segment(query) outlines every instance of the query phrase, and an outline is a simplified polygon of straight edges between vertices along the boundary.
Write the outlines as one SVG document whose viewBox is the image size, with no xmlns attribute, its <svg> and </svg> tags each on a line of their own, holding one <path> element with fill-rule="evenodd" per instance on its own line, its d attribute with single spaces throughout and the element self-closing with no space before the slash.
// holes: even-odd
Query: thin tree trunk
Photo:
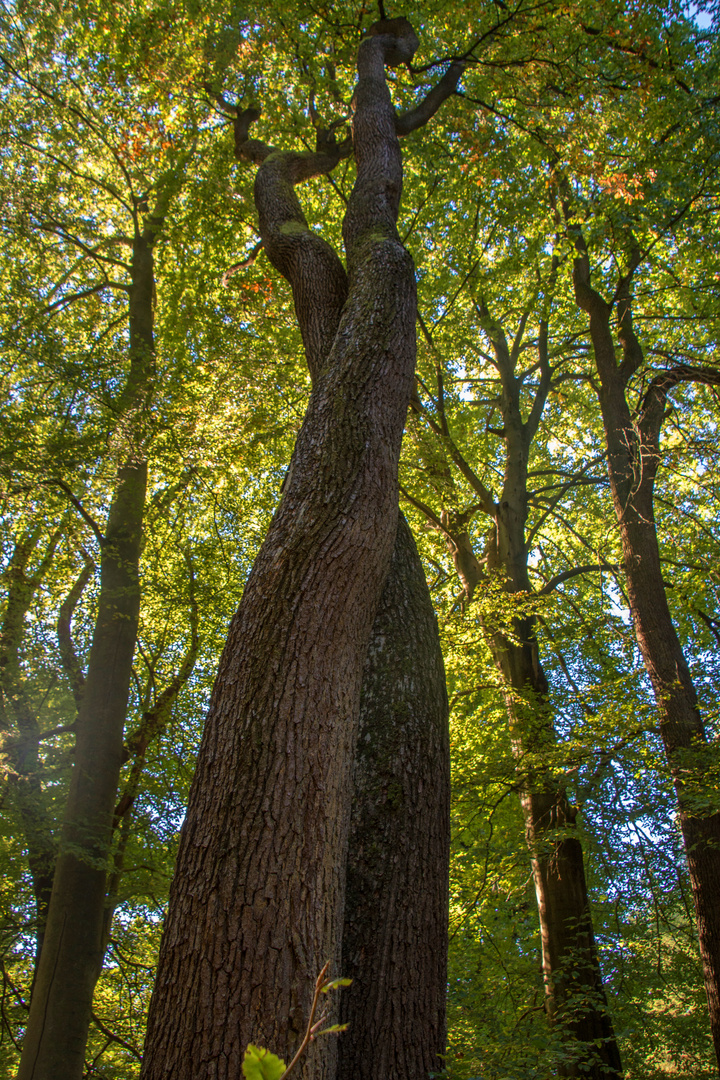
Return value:
<svg viewBox="0 0 720 1080">
<path fill-rule="evenodd" d="M 513 619 L 513 641 L 497 633 L 493 635 L 493 652 L 504 683 L 511 738 L 517 764 L 519 788 L 539 913 L 546 1012 L 551 1023 L 562 1031 L 566 1041 L 567 1061 L 557 1069 L 560 1077 L 588 1077 L 599 1080 L 622 1076 L 622 1065 L 603 986 L 587 891 L 582 845 L 576 834 L 576 809 L 571 806 L 565 789 L 548 770 L 527 764 L 554 750 L 556 737 L 548 701 L 549 689 L 539 658 L 533 618 Z"/>
<path fill-rule="evenodd" d="M 670 612 L 663 580 L 654 514 L 654 487 L 659 459 L 659 437 L 668 388 L 682 381 L 718 382 L 717 372 L 681 365 L 653 378 L 635 424 L 626 397 L 627 382 L 645 360 L 632 324 L 631 280 L 640 260 L 638 252 L 631 250 L 629 271 L 619 282 L 616 293 L 618 333 L 624 359 L 618 366 L 610 321 L 613 309 L 591 286 L 589 261 L 581 231 L 573 227 L 578 254 L 573 269 L 577 305 L 589 314 L 590 333 L 601 386 L 599 398 L 608 449 L 608 472 L 622 543 L 629 604 L 638 643 L 654 693 L 660 721 L 660 730 L 678 801 L 679 814 L 697 919 L 699 940 L 715 1053 L 720 1067 L 720 813 L 703 809 L 702 789 L 707 738 L 690 672 Z"/>
<path fill-rule="evenodd" d="M 133 249 L 130 303 L 130 362 L 128 378 L 118 404 L 131 448 L 120 468 L 101 544 L 100 595 L 85 683 L 77 720 L 75 757 L 56 865 L 43 946 L 36 978 L 17 1080 L 81 1080 L 94 990 L 102 965 L 106 881 L 114 808 L 123 753 L 123 732 L 138 624 L 140 599 L 139 566 L 148 463 L 143 458 L 143 418 L 153 370 L 153 244 L 160 219 L 153 219 L 153 227 L 136 236 Z"/>
<path fill-rule="evenodd" d="M 338 1040 L 338 1080 L 375 1080 L 379 1077 L 418 1080 L 443 1069 L 445 1026 L 449 840 L 449 762 L 448 711 L 444 672 L 434 611 L 415 543 L 402 514 L 390 570 L 373 627 L 363 675 L 358 741 L 355 759 L 341 974 L 353 979 L 352 987 L 343 991 L 340 1004 L 341 1020 L 351 1026 Z"/>
<path fill-rule="evenodd" d="M 546 1011 L 550 1021 L 565 1036 L 567 1060 L 558 1075 L 608 1080 L 622 1076 L 620 1057 L 604 993 L 587 892 L 582 847 L 576 833 L 574 809 L 570 806 L 565 788 L 540 761 L 557 746 L 547 682 L 539 654 L 534 615 L 513 617 L 503 626 L 495 617 L 485 629 L 503 688 L 522 810 L 538 905 Z M 487 573 L 476 556 L 466 527 L 468 516 L 443 513 L 439 519 L 429 511 L 431 523 L 444 536 L 463 586 L 462 600 L 469 602 L 491 573 L 507 592 L 526 598 L 533 592 L 529 578 L 526 530 L 528 511 L 528 463 L 531 445 L 541 419 L 550 383 L 547 320 L 541 320 L 538 352 L 540 380 L 529 414 L 524 421 L 520 405 L 521 384 L 515 372 L 523 334 L 518 334 L 511 350 L 502 326 L 494 321 L 483 299 L 477 309 L 492 344 L 502 387 L 500 398 L 505 446 L 505 465 L 502 495 L 497 503 L 452 440 L 444 409 L 442 376 L 438 370 L 437 420 L 429 420 L 454 462 L 474 490 L 479 506 L 493 523 L 493 533 L 485 552 Z"/>
<path fill-rule="evenodd" d="M 402 183 L 402 163 L 384 65 L 409 61 L 418 41 L 405 19 L 378 25 L 360 46 L 354 124 L 357 176 L 343 228 L 349 268 L 349 287 L 337 256 L 308 229 L 292 185 L 332 168 L 340 153 L 330 140 L 319 154 L 279 153 L 247 136 L 253 110 L 236 115 L 236 142 L 240 155 L 262 163 L 254 186 L 261 231 L 270 259 L 291 282 L 314 387 L 294 452 L 282 500 L 250 576 L 220 663 L 183 830 L 149 1022 L 142 1078 L 221 1079 L 238 1077 L 245 1048 L 252 1041 L 288 1058 L 304 1031 L 316 976 L 328 960 L 339 970 L 352 776 L 363 667 L 375 615 L 388 572 L 397 531 L 397 464 L 414 369 L 416 300 L 413 264 L 395 230 Z M 333 1077 L 336 1042 L 325 1040 L 312 1046 L 303 1068 L 307 1080 Z"/>
<path fill-rule="evenodd" d="M 25 619 L 34 595 L 50 566 L 60 534 L 54 532 L 35 572 L 29 572 L 29 563 L 40 539 L 41 527 L 37 526 L 17 541 L 7 569 L 8 593 L 0 634 L 0 727 L 3 753 L 11 770 L 9 787 L 13 801 L 17 808 L 27 849 L 36 911 L 36 968 L 42 948 L 47 912 L 52 885 L 55 854 L 55 844 L 40 776 L 40 724 L 21 668 L 21 651 L 25 628 Z"/>
</svg>

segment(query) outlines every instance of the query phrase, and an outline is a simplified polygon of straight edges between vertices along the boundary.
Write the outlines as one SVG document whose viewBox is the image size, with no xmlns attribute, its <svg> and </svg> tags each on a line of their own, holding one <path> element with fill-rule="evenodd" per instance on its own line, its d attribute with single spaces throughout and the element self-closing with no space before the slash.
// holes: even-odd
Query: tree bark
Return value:
<svg viewBox="0 0 720 1080">
<path fill-rule="evenodd" d="M 403 19 L 379 24 L 360 45 L 353 136 L 358 173 L 343 225 L 349 277 L 330 248 L 310 232 L 292 187 L 333 167 L 339 152 L 329 140 L 315 155 L 278 152 L 247 136 L 257 111 L 236 112 L 235 135 L 239 155 L 262 163 L 254 185 L 261 233 L 270 259 L 291 283 L 313 381 L 309 407 L 295 447 L 280 505 L 252 571 L 229 634 L 212 697 L 183 831 L 148 1027 L 142 1078 L 221 1079 L 239 1076 L 244 1049 L 252 1041 L 289 1058 L 304 1032 L 317 974 L 328 960 L 339 969 L 354 753 L 364 661 L 397 534 L 397 465 L 414 370 L 416 301 L 413 263 L 398 237 L 396 223 L 402 184 L 402 162 L 384 66 L 409 61 L 418 45 L 411 26 Z M 308 1080 L 334 1076 L 336 1042 L 314 1043 L 303 1066 Z"/>
<path fill-rule="evenodd" d="M 86 677 L 77 719 L 75 756 L 56 863 L 43 946 L 37 972 L 17 1080 L 81 1080 L 94 988 L 102 966 L 106 880 L 115 801 L 123 755 L 123 733 L 139 616 L 140 593 L 139 568 L 147 472 L 143 448 L 145 414 L 154 365 L 153 316 L 153 245 L 162 219 L 154 218 L 144 231 L 136 234 L 133 246 L 129 313 L 130 357 L 128 376 L 117 405 L 129 445 L 118 475 L 101 544 L 100 595 Z"/>
<path fill-rule="evenodd" d="M 638 644 L 654 693 L 660 721 L 660 731 L 674 783 L 696 914 L 713 1043 L 720 1067 L 720 813 L 702 807 L 703 776 L 707 738 L 689 668 L 671 616 L 663 579 L 654 513 L 654 489 L 659 459 L 659 437 L 668 389 L 680 381 L 720 382 L 717 372 L 680 365 L 653 378 L 634 423 L 627 397 L 627 382 L 645 360 L 633 327 L 631 293 L 632 278 L 639 263 L 639 253 L 631 249 L 629 272 L 620 279 L 616 292 L 618 337 L 623 359 L 618 365 L 610 319 L 614 310 L 591 285 L 590 264 L 581 232 L 573 227 L 578 256 L 573 264 L 576 304 L 589 315 L 589 328 L 600 384 L 599 399 L 608 450 L 608 473 L 622 544 L 629 604 Z"/>
<path fill-rule="evenodd" d="M 363 677 L 358 740 L 355 761 L 342 952 L 342 974 L 353 979 L 352 987 L 342 992 L 339 1014 L 350 1027 L 338 1040 L 338 1080 L 375 1080 L 379 1076 L 403 1080 L 418 1080 L 444 1068 L 446 994 L 449 839 L 449 761 L 448 710 L 443 664 L 434 612 L 415 542 L 402 514 L 389 574 L 373 626 Z"/>
</svg>

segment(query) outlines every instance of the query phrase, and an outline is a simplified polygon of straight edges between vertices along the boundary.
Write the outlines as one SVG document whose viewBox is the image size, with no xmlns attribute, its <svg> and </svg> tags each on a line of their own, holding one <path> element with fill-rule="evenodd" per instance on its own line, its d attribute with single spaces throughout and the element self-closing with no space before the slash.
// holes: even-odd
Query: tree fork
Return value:
<svg viewBox="0 0 720 1080">
<path fill-rule="evenodd" d="M 339 964 L 354 752 L 364 660 L 397 533 L 397 470 L 401 438 L 414 374 L 416 301 L 413 263 L 397 235 L 396 222 L 402 183 L 402 162 L 384 64 L 409 61 L 418 43 L 406 19 L 379 25 L 360 45 L 353 143 L 359 169 L 343 226 L 350 274 L 346 301 L 343 296 L 345 276 L 338 258 L 312 242 L 291 188 L 321 163 L 311 155 L 277 154 L 246 134 L 257 114 L 236 112 L 236 145 L 240 154 L 261 163 L 255 186 L 264 242 L 270 259 L 290 281 L 314 380 L 308 410 L 295 447 L 283 497 L 250 576 L 220 664 L 188 806 L 149 1021 L 143 1079 L 238 1076 L 245 1047 L 251 1040 L 289 1058 L 302 1036 L 317 971 L 328 961 Z M 305 1076 L 317 1080 L 334 1075 L 334 1041 L 314 1046 L 305 1061 Z M 315 324 L 309 320 L 303 272 L 318 264 L 316 306 L 330 298 Z"/>
</svg>

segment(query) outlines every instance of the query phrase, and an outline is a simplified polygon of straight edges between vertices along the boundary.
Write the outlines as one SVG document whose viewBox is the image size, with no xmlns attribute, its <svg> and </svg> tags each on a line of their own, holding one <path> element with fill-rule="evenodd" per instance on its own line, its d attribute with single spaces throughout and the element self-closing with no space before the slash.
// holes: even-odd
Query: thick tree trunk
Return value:
<svg viewBox="0 0 720 1080">
<path fill-rule="evenodd" d="M 353 139 L 358 174 L 343 225 L 349 275 L 331 248 L 308 228 L 293 188 L 298 182 L 331 170 L 346 150 L 320 131 L 317 153 L 279 152 L 248 136 L 257 110 L 234 111 L 237 156 L 261 163 L 254 186 L 261 233 L 269 259 L 290 282 L 314 388 L 294 453 L 281 503 L 252 572 L 230 633 L 214 690 L 182 837 L 150 1017 L 143 1070 L 144 1080 L 172 1075 L 179 1080 L 237 1077 L 247 1043 L 259 1043 L 286 1057 L 295 1050 L 306 1025 L 315 978 L 326 962 L 340 963 L 353 763 L 364 661 L 397 534 L 397 464 L 414 369 L 416 303 L 413 265 L 395 230 L 402 184 L 402 163 L 397 135 L 422 126 L 453 91 L 463 67 L 456 63 L 417 109 L 396 118 L 386 84 L 385 65 L 409 62 L 419 42 L 405 18 L 376 24 L 359 48 Z M 336 1042 L 314 1044 L 302 1068 L 308 1080 L 334 1077 Z M 431 1019 L 429 1041 L 434 1042 L 437 1019 Z"/>
<path fill-rule="evenodd" d="M 599 397 L 608 450 L 608 472 L 622 543 L 629 604 L 638 643 L 654 693 L 659 716 L 661 734 L 675 789 L 698 925 L 699 940 L 715 1053 L 720 1066 L 720 813 L 712 811 L 702 796 L 707 738 L 690 672 L 670 613 L 663 579 L 654 514 L 654 487 L 659 459 L 659 437 L 668 388 L 680 381 L 707 381 L 702 370 L 681 366 L 658 375 L 651 383 L 635 423 L 626 396 L 627 382 L 643 361 L 642 349 L 634 333 L 630 290 L 636 261 L 633 252 L 630 273 L 618 283 L 618 333 L 624 361 L 618 366 L 610 321 L 613 308 L 590 286 L 590 264 L 581 234 L 575 230 L 579 255 L 573 268 L 577 304 L 589 314 L 590 333 L 601 386 Z"/>
<path fill-rule="evenodd" d="M 401 514 L 392 562 L 373 627 L 363 674 L 358 741 L 355 760 L 341 973 L 354 981 L 341 995 L 341 1020 L 351 1026 L 338 1040 L 338 1080 L 375 1080 L 379 1077 L 420 1080 L 442 1069 L 445 1044 L 445 1021 L 449 842 L 449 755 L 447 695 L 435 616 L 413 536 Z"/>
<path fill-rule="evenodd" d="M 413 264 L 395 232 L 403 169 L 384 69 L 386 53 L 409 59 L 417 43 L 382 34 L 365 40 L 360 47 L 354 133 L 358 172 L 343 228 L 351 273 L 349 292 L 329 354 L 321 343 L 308 412 L 297 441 L 282 501 L 250 576 L 223 655 L 212 698 L 182 836 L 148 1028 L 143 1078 L 237 1078 L 246 1045 L 254 1041 L 286 1057 L 294 1051 L 306 1024 L 315 977 L 328 959 L 339 968 L 354 750 L 363 666 L 373 621 L 387 575 L 397 530 L 397 464 L 415 361 L 415 288 Z M 334 1074 L 334 1040 L 312 1046 L 303 1073 L 313 1080 Z M 280 213 L 297 214 L 288 189 Z M 293 229 L 282 234 L 292 259 Z M 300 159 L 294 182 L 309 175 Z M 255 191 L 264 196 L 261 175 Z"/>
<path fill-rule="evenodd" d="M 75 757 L 56 865 L 42 952 L 36 978 L 17 1080 L 81 1080 L 94 988 L 102 966 L 106 879 L 114 808 L 123 753 L 123 732 L 137 631 L 140 599 L 139 568 L 147 467 L 142 455 L 142 418 L 153 366 L 153 230 L 136 236 L 133 252 L 130 309 L 130 368 L 118 409 L 128 426 L 131 449 L 120 469 L 101 545 L 100 595 L 86 679 L 78 715 Z"/>
</svg>

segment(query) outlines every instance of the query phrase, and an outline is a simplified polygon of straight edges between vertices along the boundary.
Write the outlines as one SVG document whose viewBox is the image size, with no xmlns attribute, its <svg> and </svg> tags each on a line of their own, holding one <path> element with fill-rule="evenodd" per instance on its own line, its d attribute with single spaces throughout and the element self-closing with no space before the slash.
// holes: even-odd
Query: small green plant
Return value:
<svg viewBox="0 0 720 1080">
<path fill-rule="evenodd" d="M 347 978 L 327 979 L 327 973 L 330 965 L 328 961 L 317 977 L 312 1005 L 305 1034 L 302 1041 L 290 1063 L 286 1066 L 284 1061 L 268 1050 L 249 1044 L 246 1050 L 242 1067 L 243 1077 L 247 1080 L 286 1080 L 311 1043 L 321 1035 L 341 1032 L 347 1029 L 348 1024 L 334 1024 L 323 1028 L 329 1012 L 324 1010 L 319 1019 L 315 1020 L 321 994 L 350 985 L 352 980 Z"/>
</svg>

